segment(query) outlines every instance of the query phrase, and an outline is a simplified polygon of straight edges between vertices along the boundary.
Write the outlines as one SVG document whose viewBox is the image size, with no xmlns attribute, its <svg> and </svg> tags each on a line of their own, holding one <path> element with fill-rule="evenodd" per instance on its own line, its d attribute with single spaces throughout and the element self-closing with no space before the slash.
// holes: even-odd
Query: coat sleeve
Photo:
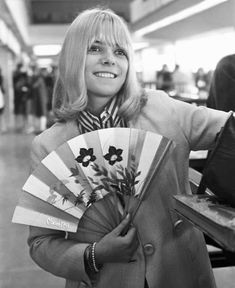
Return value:
<svg viewBox="0 0 235 288">
<path fill-rule="evenodd" d="M 215 138 L 217 134 L 221 129 L 231 113 L 225 113 L 225 112 L 212 109 L 202 106 L 197 107 L 191 104 L 182 103 L 181 109 L 177 112 L 179 124 L 184 132 L 186 138 L 189 144 L 190 150 L 207 150 L 212 148 L 215 142 Z M 176 104 L 176 109 L 178 109 Z"/>
<path fill-rule="evenodd" d="M 211 109 L 204 106 L 197 106 L 173 99 L 164 93 L 161 93 L 160 99 L 163 104 L 162 109 L 168 110 L 168 115 L 169 121 L 176 123 L 180 128 L 185 138 L 188 143 L 190 150 L 206 150 L 211 148 L 214 142 L 216 135 L 220 130 L 228 118 L 230 113 L 222 111 Z"/>
<path fill-rule="evenodd" d="M 85 271 L 84 263 L 83 258 L 84 251 L 88 244 L 86 243 L 79 243 L 73 240 L 65 239 L 65 232 L 43 228 L 35 227 L 30 227 L 29 230 L 28 244 L 30 248 L 30 254 L 32 258 L 40 267 L 49 272 L 57 276 L 72 280 L 78 281 L 78 282 L 82 281 L 86 283 L 90 287 L 90 281 Z M 35 169 L 35 168 L 40 162 L 48 153 L 47 150 L 40 140 L 40 136 L 36 136 L 32 144 L 31 157 L 32 162 L 31 169 Z"/>
</svg>

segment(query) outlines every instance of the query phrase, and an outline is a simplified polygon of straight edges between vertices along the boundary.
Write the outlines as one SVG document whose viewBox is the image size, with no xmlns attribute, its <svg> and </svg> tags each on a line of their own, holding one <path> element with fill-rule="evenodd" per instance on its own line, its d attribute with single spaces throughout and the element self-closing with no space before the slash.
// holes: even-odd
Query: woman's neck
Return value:
<svg viewBox="0 0 235 288">
<path fill-rule="evenodd" d="M 105 99 L 107 98 L 99 98 L 94 101 L 89 101 L 88 99 L 88 103 L 87 110 L 93 114 L 97 116 L 99 116 L 104 109 L 106 105 L 107 105 L 110 100 L 111 102 L 113 98 L 109 99 L 111 98 Z"/>
</svg>

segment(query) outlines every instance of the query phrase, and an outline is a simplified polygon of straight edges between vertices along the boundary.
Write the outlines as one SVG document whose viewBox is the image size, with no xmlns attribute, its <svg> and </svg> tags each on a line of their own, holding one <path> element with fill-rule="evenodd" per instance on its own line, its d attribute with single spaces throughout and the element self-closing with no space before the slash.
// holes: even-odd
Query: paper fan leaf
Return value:
<svg viewBox="0 0 235 288">
<path fill-rule="evenodd" d="M 92 229 L 97 228 L 99 229 L 100 233 L 105 234 L 110 232 L 109 228 L 101 221 L 98 221 L 101 219 L 97 218 L 99 219 L 95 218 L 94 220 L 91 216 L 92 215 L 89 215 L 85 213 L 84 212 L 83 218 L 82 216 L 84 222 L 85 220 L 86 222 L 86 227 L 85 227 L 88 231 L 90 225 Z M 90 224 L 87 224 L 88 223 Z"/>
<path fill-rule="evenodd" d="M 79 220 L 69 214 L 58 209 L 43 201 L 36 197 L 35 197 L 28 193 L 22 191 L 22 193 L 18 204 L 15 209 L 12 220 L 13 223 L 21 224 L 39 227 L 70 232 L 77 232 L 77 227 Z"/>
<path fill-rule="evenodd" d="M 95 161 L 99 166 L 103 166 L 103 160 L 101 154 L 101 150 L 98 141 L 94 141 L 97 137 L 97 131 L 92 131 L 94 132 L 87 133 L 76 137 L 67 141 L 67 143 L 73 156 L 74 163 L 78 168 L 81 174 L 87 181 L 87 186 L 88 184 L 91 193 L 95 187 L 90 179 L 92 178 L 95 181 L 99 181 L 99 178 L 95 174 L 95 172 L 91 165 Z M 97 196 L 99 199 L 103 198 L 102 191 L 97 191 Z M 89 178 L 86 176 L 89 175 Z"/>
<path fill-rule="evenodd" d="M 67 188 L 63 182 L 58 180 L 54 175 L 50 173 L 47 168 L 42 165 L 40 165 L 27 180 L 22 189 L 27 192 L 64 211 L 80 219 L 82 215 L 85 210 L 84 202 L 80 201 L 80 203 L 77 202 L 78 197 L 82 195 L 83 191 L 77 191 L 78 194 L 76 196 Z M 64 180 L 65 183 L 68 182 Z"/>
<path fill-rule="evenodd" d="M 42 160 L 42 164 L 53 174 L 55 175 L 58 180 L 64 181 L 66 179 L 68 182 L 64 185 L 75 195 L 79 194 L 82 191 L 84 191 L 84 187 L 86 188 L 84 196 L 84 202 L 86 203 L 88 200 L 90 192 L 88 187 L 90 186 L 88 184 L 84 184 L 85 180 L 82 183 L 79 180 L 78 176 L 74 179 L 73 176 L 74 170 L 70 170 L 77 167 L 76 166 L 72 166 L 71 168 L 67 167 L 59 154 L 55 151 L 52 151 L 47 157 Z M 85 179 L 85 176 L 81 176 L 84 178 Z M 78 180 L 78 182 L 75 181 Z"/>
<path fill-rule="evenodd" d="M 87 209 L 82 217 L 79 222 L 78 227 L 79 241 L 83 241 L 92 242 L 90 239 L 93 239 L 93 242 L 100 240 L 103 236 L 110 232 L 120 223 L 121 219 L 121 215 L 116 216 L 117 208 L 117 203 L 115 199 L 111 200 L 115 195 L 109 194 L 102 199 L 96 202 Z M 93 236 L 93 234 L 94 238 L 89 238 Z"/>
<path fill-rule="evenodd" d="M 149 174 L 149 170 L 154 159 L 159 146 L 161 141 L 163 138 L 163 136 L 154 133 L 148 132 L 145 135 L 144 142 L 142 143 L 141 152 L 139 158 L 137 169 L 137 171 L 140 171 L 140 174 L 138 178 L 138 183 L 135 187 L 137 196 L 141 191 L 142 187 L 144 186 L 145 180 L 148 174 Z"/>
<path fill-rule="evenodd" d="M 129 147 L 130 137 L 130 129 L 120 128 L 107 128 L 109 129 L 104 129 L 98 130 L 100 144 L 102 151 L 103 156 L 105 160 L 104 164 L 107 170 L 111 172 L 116 173 L 116 165 L 122 165 L 123 167 L 127 167 L 128 158 L 129 150 L 127 147 Z"/>
<path fill-rule="evenodd" d="M 76 241 L 90 243 L 97 242 L 101 239 L 106 235 L 106 233 L 93 231 L 86 228 L 80 228 L 77 235 L 79 235 L 76 237 Z"/>
</svg>

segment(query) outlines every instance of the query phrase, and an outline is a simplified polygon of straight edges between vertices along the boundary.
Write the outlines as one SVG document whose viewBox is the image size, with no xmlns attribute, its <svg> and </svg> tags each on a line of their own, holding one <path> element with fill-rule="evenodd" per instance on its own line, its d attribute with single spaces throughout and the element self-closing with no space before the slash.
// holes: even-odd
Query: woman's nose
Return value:
<svg viewBox="0 0 235 288">
<path fill-rule="evenodd" d="M 102 59 L 102 64 L 105 65 L 114 65 L 115 64 L 114 61 L 108 58 L 104 58 L 106 59 Z"/>
<path fill-rule="evenodd" d="M 115 61 L 113 53 L 109 51 L 107 51 L 103 56 L 101 60 L 101 61 L 103 65 L 115 65 Z"/>
</svg>

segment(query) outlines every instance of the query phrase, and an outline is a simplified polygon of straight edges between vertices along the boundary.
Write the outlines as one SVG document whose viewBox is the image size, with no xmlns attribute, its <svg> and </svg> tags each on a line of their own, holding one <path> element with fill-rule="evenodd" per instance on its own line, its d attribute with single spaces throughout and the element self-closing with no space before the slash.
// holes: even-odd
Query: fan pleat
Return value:
<svg viewBox="0 0 235 288">
<path fill-rule="evenodd" d="M 77 227 L 79 220 L 69 214 L 64 212 L 34 196 L 26 192 L 22 191 L 20 199 L 18 204 L 14 212 L 12 220 L 13 223 L 23 224 L 28 225 L 42 227 L 50 229 L 63 230 L 61 231 L 75 232 L 77 231 Z"/>
<path fill-rule="evenodd" d="M 70 140 L 63 145 L 59 147 L 56 151 L 60 157 L 64 164 L 68 168 L 70 172 L 70 177 L 66 179 L 70 180 L 68 185 L 73 185 L 75 195 L 81 194 L 82 191 L 83 198 L 85 203 L 87 203 L 92 192 L 92 188 L 88 179 L 82 168 L 80 166 L 76 161 L 75 159 L 76 157 L 73 152 L 69 144 Z M 77 139 L 78 142 L 79 140 L 77 137 L 72 139 L 73 140 Z"/>
<path fill-rule="evenodd" d="M 110 232 L 108 227 L 102 222 L 103 223 L 99 223 L 102 221 L 98 221 L 94 219 L 89 215 L 87 214 L 89 213 L 84 213 L 83 217 L 82 218 L 83 220 L 79 222 L 79 227 L 83 227 L 82 226 L 81 222 L 84 221 L 86 222 L 84 223 L 89 223 L 88 225 L 95 226 L 96 228 L 99 227 L 100 231 L 105 234 Z M 86 224 L 86 228 L 88 228 L 87 225 L 88 224 Z M 99 218 L 98 220 L 100 220 Z"/>
<path fill-rule="evenodd" d="M 39 165 L 37 169 L 30 176 L 23 187 L 23 190 L 31 194 L 40 198 L 45 201 L 50 203 L 54 205 L 61 205 L 62 210 L 68 209 L 68 212 L 80 219 L 81 216 L 85 209 L 83 204 L 74 205 L 77 201 L 77 195 L 74 195 L 70 189 L 65 185 L 69 183 L 70 178 L 65 179 L 58 179 L 47 167 L 43 165 Z M 77 187 L 76 193 L 78 194 L 79 190 Z M 80 191 L 82 188 L 80 186 Z"/>
<path fill-rule="evenodd" d="M 117 203 L 118 201 L 117 199 L 112 202 L 112 201 L 109 193 L 108 195 L 105 196 L 105 201 L 104 199 L 103 203 L 105 210 L 109 216 L 111 220 L 113 225 L 112 226 L 113 228 L 117 226 L 120 222 L 121 216 L 120 217 L 120 212 L 118 211 L 118 207 Z M 111 196 L 116 197 L 115 193 L 114 192 Z"/>
<path fill-rule="evenodd" d="M 75 159 L 73 152 L 70 147 L 69 145 L 69 141 L 62 145 L 56 149 L 58 155 L 60 155 L 60 157 L 63 162 L 67 167 L 70 171 L 71 175 L 70 174 L 70 179 L 71 179 L 77 184 L 76 182 L 78 181 L 88 194 L 89 195 L 91 194 L 92 190 L 90 184 L 82 170 L 76 162 Z M 78 186 L 76 184 L 75 186 L 75 191 L 77 191 L 76 187 Z M 77 137 L 72 139 L 77 139 Z M 77 136 L 80 137 L 82 136 Z"/>
<path fill-rule="evenodd" d="M 94 214 L 93 215 L 93 217 L 99 217 L 102 222 L 105 223 L 106 227 L 108 227 L 109 231 L 112 231 L 114 227 L 115 227 L 113 221 L 112 223 L 112 219 L 110 219 L 110 215 L 109 214 L 108 216 L 106 211 L 104 211 L 104 207 L 102 203 L 100 206 L 100 200 L 95 203 L 93 203 L 97 205 L 92 205 L 92 208 L 90 210 L 90 215 Z"/>
<path fill-rule="evenodd" d="M 107 169 L 111 172 L 116 173 L 116 166 L 118 165 L 122 165 L 123 167 L 127 167 L 127 163 L 128 159 L 129 149 L 125 149 L 130 146 L 129 145 L 130 141 L 130 131 L 129 129 L 121 128 L 116 128 L 116 131 L 112 128 L 107 128 L 109 129 L 104 129 L 98 130 L 100 140 L 103 153 L 103 155 L 109 154 L 110 152 L 109 147 L 114 147 L 118 150 L 122 150 L 122 154 L 121 155 L 122 159 L 120 161 L 116 162 L 113 164 L 110 163 L 110 161 L 105 161 L 105 165 Z"/>
<path fill-rule="evenodd" d="M 79 157 L 81 153 L 81 149 L 86 149 L 87 151 L 90 147 L 92 150 L 92 155 L 96 155 L 96 162 L 101 161 L 102 161 L 102 154 L 99 143 L 97 131 L 93 131 L 76 137 L 68 141 L 68 144 L 73 154 L 75 160 Z M 95 176 L 95 172 L 91 165 L 85 166 L 84 161 L 80 164 L 77 159 L 76 164 L 76 166 L 79 168 L 80 174 L 85 182 L 87 181 L 87 183 L 90 187 L 89 189 L 92 191 L 94 187 L 94 183 L 91 181 L 91 177 L 94 181 L 99 181 L 99 178 Z M 102 192 L 100 190 L 99 196 L 98 194 L 99 199 L 103 198 Z M 89 155 L 86 156 L 89 157 Z M 84 158 L 86 157 L 85 155 Z"/>
<path fill-rule="evenodd" d="M 61 159 L 58 154 L 54 151 L 47 156 L 47 157 L 42 160 L 42 164 L 44 164 L 59 180 L 64 181 L 66 178 L 67 182 L 66 181 L 65 184 L 71 192 L 75 195 L 76 195 L 82 191 L 83 190 L 81 185 L 79 185 L 74 181 L 69 181 L 70 178 L 72 173 L 71 172 L 71 171 L 65 164 Z"/>
<path fill-rule="evenodd" d="M 90 230 L 86 228 L 78 228 L 77 233 L 78 231 L 77 235 L 76 240 L 80 242 L 90 243 L 97 242 L 106 235 L 106 233 L 98 232 Z"/>
<path fill-rule="evenodd" d="M 54 187 L 46 185 L 46 184 L 37 178 L 32 175 L 31 175 L 28 180 L 26 184 L 24 185 L 23 190 L 27 192 L 56 207 L 80 219 L 83 214 L 85 210 L 84 207 L 78 207 L 74 206 L 75 200 L 76 202 L 76 197 L 72 194 L 73 195 L 64 194 L 68 192 L 67 191 L 63 194 L 62 188 L 58 187 Z M 60 190 L 60 193 L 56 192 Z"/>
</svg>

